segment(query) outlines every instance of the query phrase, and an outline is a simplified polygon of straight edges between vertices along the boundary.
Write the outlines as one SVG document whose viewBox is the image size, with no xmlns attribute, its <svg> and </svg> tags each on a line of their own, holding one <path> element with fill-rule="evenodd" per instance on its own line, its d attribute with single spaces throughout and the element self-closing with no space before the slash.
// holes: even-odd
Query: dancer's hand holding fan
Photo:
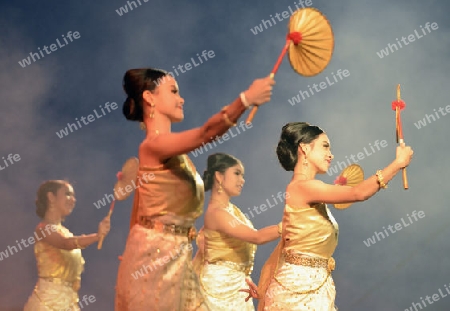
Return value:
<svg viewBox="0 0 450 311">
<path fill-rule="evenodd" d="M 316 9 L 312 8 L 303 8 L 294 12 L 291 17 L 288 26 L 288 34 L 286 39 L 286 43 L 270 75 L 271 79 L 274 77 L 287 51 L 289 51 L 289 62 L 294 71 L 303 76 L 308 77 L 314 76 L 322 72 L 330 62 L 333 53 L 334 45 L 334 37 L 330 23 L 324 15 Z M 247 124 L 251 123 L 257 111 L 258 107 L 254 106 L 246 121 Z"/>
</svg>

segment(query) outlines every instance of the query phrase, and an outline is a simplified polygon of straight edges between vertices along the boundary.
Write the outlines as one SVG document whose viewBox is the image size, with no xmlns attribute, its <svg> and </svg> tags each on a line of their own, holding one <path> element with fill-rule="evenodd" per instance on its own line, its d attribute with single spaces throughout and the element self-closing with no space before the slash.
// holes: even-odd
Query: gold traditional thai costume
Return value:
<svg viewBox="0 0 450 311">
<path fill-rule="evenodd" d="M 209 310 L 205 305 L 196 276 L 192 267 L 192 247 L 191 242 L 194 237 L 194 222 L 203 213 L 204 193 L 203 182 L 192 163 L 186 155 L 173 157 L 159 167 L 140 167 L 136 183 L 137 187 L 134 199 L 130 231 L 123 256 L 119 267 L 116 290 L 115 311 L 178 311 Z"/>
<path fill-rule="evenodd" d="M 24 308 L 24 311 L 79 311 L 78 299 L 78 291 L 80 287 L 81 275 L 83 271 L 85 262 L 82 256 L 81 249 L 65 250 L 54 247 L 43 241 L 40 240 L 35 243 L 34 248 L 37 264 L 38 274 L 39 278 L 33 292 L 29 298 Z M 58 232 L 65 237 L 72 237 L 73 235 L 68 229 L 62 226 L 58 226 Z"/>
<path fill-rule="evenodd" d="M 337 223 L 325 204 L 317 204 L 302 208 L 290 206 L 286 204 L 283 219 L 283 238 L 264 266 L 261 274 L 258 292 L 262 297 L 258 310 L 270 311 L 275 310 L 279 311 L 283 310 L 296 311 L 310 310 L 319 311 L 334 311 L 338 309 L 334 305 L 336 292 L 331 273 L 334 268 L 334 259 L 331 257 L 338 243 L 338 227 Z"/>
<path fill-rule="evenodd" d="M 248 288 L 245 279 L 251 275 L 253 268 L 254 260 L 256 249 L 256 245 L 237 239 L 216 231 L 207 229 L 203 229 L 204 239 L 204 254 L 198 253 L 194 260 L 194 265 L 199 276 L 200 283 L 202 292 L 209 308 L 215 311 L 228 311 L 232 310 L 247 311 L 253 311 L 255 310 L 252 300 L 245 302 L 246 294 L 238 290 Z M 226 210 L 239 221 L 249 227 L 254 228 L 252 224 L 236 206 L 229 204 Z M 198 239 L 203 238 L 199 235 Z"/>
</svg>

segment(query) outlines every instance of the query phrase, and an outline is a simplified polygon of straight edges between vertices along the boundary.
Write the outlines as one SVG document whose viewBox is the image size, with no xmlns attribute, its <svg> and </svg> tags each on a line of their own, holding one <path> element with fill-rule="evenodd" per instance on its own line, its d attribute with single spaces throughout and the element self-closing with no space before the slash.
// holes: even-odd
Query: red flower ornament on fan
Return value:
<svg viewBox="0 0 450 311">
<path fill-rule="evenodd" d="M 352 164 L 344 169 L 339 176 L 335 179 L 334 184 L 340 186 L 347 186 L 354 187 L 359 184 L 364 180 L 364 173 L 362 169 L 359 165 L 355 164 Z M 334 204 L 335 208 L 342 209 L 347 208 L 354 202 L 348 202 L 346 203 L 338 203 Z"/>
<path fill-rule="evenodd" d="M 120 171 L 116 174 L 117 180 L 121 181 L 119 180 L 122 180 L 123 176 L 123 175 L 122 171 Z"/>
<path fill-rule="evenodd" d="M 347 185 L 347 178 L 343 176 L 339 176 L 335 179 L 334 184 L 336 185 L 340 185 L 342 186 Z"/>
</svg>

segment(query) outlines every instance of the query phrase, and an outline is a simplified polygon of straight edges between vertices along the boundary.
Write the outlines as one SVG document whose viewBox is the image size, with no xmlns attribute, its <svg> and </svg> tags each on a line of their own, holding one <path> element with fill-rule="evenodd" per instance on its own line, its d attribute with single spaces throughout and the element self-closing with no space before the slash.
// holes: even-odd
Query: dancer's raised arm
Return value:
<svg viewBox="0 0 450 311">
<path fill-rule="evenodd" d="M 413 152 L 409 146 L 399 146 L 397 149 L 397 156 L 395 160 L 386 167 L 354 187 L 329 185 L 319 180 L 313 180 L 301 181 L 291 185 L 291 189 L 294 191 L 298 191 L 298 194 L 302 196 L 307 204 L 324 202 L 332 204 L 339 203 L 343 203 L 363 201 L 367 200 L 380 190 L 380 181 L 385 184 L 386 184 L 403 168 L 408 166 L 411 160 Z"/>
<path fill-rule="evenodd" d="M 173 156 L 186 153 L 199 147 L 203 144 L 211 141 L 224 134 L 229 128 L 233 126 L 249 106 L 254 105 L 259 106 L 270 100 L 272 87 L 275 83 L 273 79 L 269 77 L 255 80 L 247 90 L 241 93 L 233 103 L 224 107 L 217 113 L 208 119 L 203 126 L 177 133 L 171 133 L 171 124 L 182 121 L 184 117 L 183 107 L 184 101 L 180 94 L 178 85 L 174 78 L 164 71 L 151 69 L 133 69 L 126 72 L 124 79 L 124 87 L 128 96 L 123 108 L 123 112 L 127 119 L 143 122 L 147 130 L 147 137 L 141 145 L 140 152 L 149 153 L 160 160 L 164 160 Z"/>
</svg>

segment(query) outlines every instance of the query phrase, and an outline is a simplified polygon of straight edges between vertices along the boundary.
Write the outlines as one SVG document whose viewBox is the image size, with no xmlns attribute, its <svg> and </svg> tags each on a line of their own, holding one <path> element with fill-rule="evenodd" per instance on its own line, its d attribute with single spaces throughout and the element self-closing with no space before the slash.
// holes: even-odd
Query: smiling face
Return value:
<svg viewBox="0 0 450 311">
<path fill-rule="evenodd" d="M 225 192 L 231 197 L 238 196 L 241 194 L 242 189 L 245 182 L 244 175 L 244 169 L 243 164 L 239 163 L 226 169 L 224 173 L 216 172 L 220 175 L 218 177 L 218 181 L 222 183 L 222 187 Z"/>
<path fill-rule="evenodd" d="M 66 216 L 70 215 L 75 206 L 76 201 L 74 192 L 73 188 L 70 184 L 66 184 L 57 190 L 56 195 L 51 192 L 48 193 L 49 197 L 49 203 L 61 217 L 61 218 L 65 218 Z"/>
<path fill-rule="evenodd" d="M 153 92 L 149 91 L 144 91 L 143 96 L 144 100 L 148 103 L 154 104 L 155 108 L 147 107 L 149 111 L 152 109 L 154 109 L 156 115 L 163 115 L 167 117 L 173 123 L 182 121 L 184 118 L 184 114 L 183 110 L 184 100 L 180 95 L 178 85 L 175 79 L 171 75 L 167 75 L 160 79 L 159 85 Z"/>
<path fill-rule="evenodd" d="M 322 174 L 326 173 L 329 167 L 330 167 L 331 161 L 334 157 L 331 152 L 330 147 L 330 142 L 326 134 L 322 133 L 314 140 L 309 144 L 304 146 L 306 150 L 306 157 L 311 168 L 315 170 L 318 174 Z"/>
</svg>

